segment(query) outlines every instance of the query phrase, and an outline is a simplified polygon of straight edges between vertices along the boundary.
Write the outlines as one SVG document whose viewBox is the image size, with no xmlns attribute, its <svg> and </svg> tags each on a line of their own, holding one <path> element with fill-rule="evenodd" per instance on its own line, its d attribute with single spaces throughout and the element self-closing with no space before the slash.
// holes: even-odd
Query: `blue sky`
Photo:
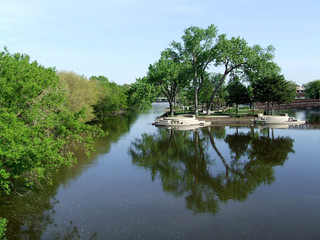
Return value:
<svg viewBox="0 0 320 240">
<path fill-rule="evenodd" d="M 54 67 L 58 70 L 72 71 L 89 77 L 93 75 L 102 75 L 119 84 L 132 83 L 138 78 L 146 74 L 148 65 L 157 61 L 160 56 L 160 52 L 167 48 L 172 40 L 181 41 L 182 31 L 192 25 L 205 28 L 211 24 L 217 26 L 219 33 L 226 33 L 228 37 L 239 36 L 247 40 L 250 45 L 258 44 L 264 47 L 272 45 L 276 48 L 275 59 L 286 78 L 300 84 L 306 83 L 313 80 L 320 79 L 320 0 L 230 0 L 226 1 L 216 0 L 85 0 L 0 0 L 0 48 L 7 47 L 11 53 L 19 52 L 28 54 L 34 60 L 47 67 Z"/>
</svg>

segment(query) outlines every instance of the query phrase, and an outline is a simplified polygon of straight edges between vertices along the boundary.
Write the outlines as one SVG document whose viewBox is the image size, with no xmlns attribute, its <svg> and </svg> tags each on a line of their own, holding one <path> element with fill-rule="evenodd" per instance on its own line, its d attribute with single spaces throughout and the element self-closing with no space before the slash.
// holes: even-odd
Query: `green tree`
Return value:
<svg viewBox="0 0 320 240">
<path fill-rule="evenodd" d="M 263 102 L 267 102 L 267 111 L 269 114 L 270 110 L 270 102 L 271 104 L 271 109 L 273 109 L 274 103 L 278 103 L 279 104 L 292 101 L 294 99 L 295 95 L 295 90 L 292 84 L 288 81 L 286 81 L 283 75 L 274 75 L 270 76 L 258 79 L 252 84 L 254 96 L 257 101 Z"/>
<path fill-rule="evenodd" d="M 108 115 L 117 113 L 121 111 L 125 111 L 127 108 L 127 94 L 128 86 L 121 86 L 109 81 L 107 77 L 101 76 L 97 77 L 95 76 L 90 77 L 90 83 L 95 84 L 98 89 L 97 94 L 98 98 L 97 102 L 93 106 L 95 115 L 99 118 L 103 118 Z"/>
<path fill-rule="evenodd" d="M 236 77 L 230 81 L 227 87 L 227 90 L 229 94 L 229 103 L 235 103 L 236 105 L 236 114 L 238 114 L 238 105 L 241 104 L 245 104 L 249 102 L 250 102 L 250 100 L 248 90 L 246 86 L 239 81 L 241 80 L 237 77 Z"/>
<path fill-rule="evenodd" d="M 200 102 L 209 104 L 210 100 L 210 97 L 213 91 L 216 87 L 220 80 L 222 76 L 222 74 L 218 73 L 208 73 L 204 79 L 201 90 L 199 92 L 199 100 Z M 219 109 L 221 104 L 222 103 L 227 99 L 228 95 L 228 94 L 225 83 L 219 89 L 215 96 L 214 101 L 213 103 L 217 105 Z"/>
<path fill-rule="evenodd" d="M 305 94 L 308 98 L 313 99 L 320 99 L 320 80 L 317 80 L 309 82 L 308 83 L 303 85 L 305 88 Z"/>
<path fill-rule="evenodd" d="M 266 54 L 266 59 L 263 58 L 255 62 L 255 67 L 253 68 L 249 68 L 245 69 L 245 74 L 246 80 L 250 83 L 248 87 L 248 89 L 250 100 L 250 104 L 254 112 L 254 103 L 258 101 L 255 95 L 254 96 L 255 91 L 253 87 L 254 83 L 260 79 L 273 76 L 275 75 L 279 75 L 281 74 L 281 70 L 279 66 L 275 63 L 271 61 L 269 61 L 273 58 L 267 55 L 269 54 Z M 260 46 L 254 46 L 255 49 L 259 51 Z"/>
<path fill-rule="evenodd" d="M 0 216 L 0 239 L 5 240 L 6 240 L 5 236 L 7 221 L 5 218 L 1 218 Z"/>
<path fill-rule="evenodd" d="M 213 74 L 208 73 L 204 75 L 203 74 L 203 78 L 202 87 L 199 92 L 198 94 L 199 102 L 208 102 L 210 97 L 210 94 L 212 90 L 214 87 L 214 78 Z"/>
<path fill-rule="evenodd" d="M 208 67 L 210 63 L 214 60 L 214 53 L 212 49 L 214 45 L 214 41 L 217 34 L 217 29 L 214 25 L 210 25 L 207 29 L 201 29 L 203 28 L 193 26 L 186 29 L 182 38 L 183 42 L 182 44 L 174 41 L 171 44 L 171 52 L 173 57 L 189 64 L 191 64 L 193 71 L 193 82 L 194 98 L 195 114 L 198 115 L 198 94 L 202 86 L 203 81 Z"/>
<path fill-rule="evenodd" d="M 277 95 L 276 102 L 278 104 L 289 103 L 293 101 L 295 99 L 296 95 L 296 85 L 294 82 L 285 80 L 286 81 L 281 81 L 281 85 L 282 93 L 280 93 Z"/>
<path fill-rule="evenodd" d="M 258 44 L 252 47 L 248 46 L 247 42 L 239 37 L 235 38 L 227 39 L 226 34 L 217 35 L 217 29 L 214 25 L 210 25 L 206 30 L 198 27 L 191 27 L 186 29 L 182 38 L 183 42 L 182 44 L 174 41 L 171 44 L 171 49 L 172 56 L 184 62 L 191 64 L 193 71 L 193 88 L 195 107 L 195 114 L 198 115 L 198 95 L 205 81 L 211 63 L 216 67 L 223 67 L 224 71 L 216 82 L 214 89 L 211 93 L 208 106 L 208 110 L 212 109 L 213 102 L 219 90 L 230 73 L 237 71 L 245 75 L 250 73 L 252 76 L 254 72 L 257 75 L 264 71 L 266 65 L 272 63 L 274 48 L 270 46 L 263 50 Z M 209 110 L 207 114 L 211 114 Z"/>
<path fill-rule="evenodd" d="M 99 82 L 108 84 L 110 82 L 108 78 L 104 76 L 100 75 L 98 76 L 91 76 L 90 79 L 92 81 L 99 81 Z"/>
<path fill-rule="evenodd" d="M 213 100 L 218 91 L 230 73 L 237 71 L 237 74 L 241 73 L 245 75 L 246 73 L 251 72 L 259 72 L 263 69 L 265 65 L 271 62 L 274 56 L 273 55 L 274 49 L 272 46 L 268 46 L 266 49 L 262 49 L 258 44 L 252 47 L 248 46 L 247 42 L 239 37 L 235 38 L 235 36 L 228 40 L 225 34 L 221 34 L 218 38 L 215 46 L 212 50 L 214 53 L 215 59 L 214 63 L 215 67 L 223 67 L 224 71 L 221 77 L 212 93 L 210 98 L 210 102 L 208 107 L 209 111 L 212 108 Z"/>
<path fill-rule="evenodd" d="M 112 83 L 107 85 L 103 84 L 101 90 L 103 90 L 102 96 L 98 101 L 93 107 L 95 111 L 95 113 L 99 118 L 103 118 L 108 115 L 117 113 L 117 112 L 121 111 L 125 111 L 127 108 L 127 97 L 125 93 L 125 89 L 120 86 L 119 86 L 114 83 Z"/>
<path fill-rule="evenodd" d="M 60 84 L 62 84 L 66 88 L 68 99 L 68 109 L 72 112 L 78 112 L 82 110 L 85 110 L 84 117 L 84 121 L 87 122 L 95 118 L 94 111 L 92 106 L 96 104 L 98 100 L 98 85 L 93 82 L 94 81 L 90 81 L 85 77 L 72 72 L 61 71 L 63 72 L 58 72 L 58 76 Z"/>
<path fill-rule="evenodd" d="M 131 110 L 143 111 L 148 109 L 152 107 L 152 103 L 159 94 L 159 89 L 148 81 L 147 77 L 142 77 L 144 78 L 139 78 L 132 84 L 127 92 L 128 100 L 128 105 Z"/>
<path fill-rule="evenodd" d="M 187 65 L 178 61 L 174 59 L 171 59 L 168 51 L 161 52 L 161 58 L 154 64 L 149 66 L 148 77 L 148 81 L 152 84 L 159 88 L 159 89 L 166 97 L 169 103 L 170 111 L 170 115 L 172 116 L 174 115 L 173 108 L 174 103 L 177 96 L 179 92 L 183 90 L 189 83 L 189 70 Z"/>
<path fill-rule="evenodd" d="M 0 192 L 10 193 L 12 189 L 17 190 L 18 186 L 32 187 L 33 186 L 41 186 L 41 180 L 50 179 L 50 174 L 55 171 L 62 165 L 70 165 L 74 164 L 76 160 L 71 149 L 78 143 L 82 143 L 84 148 L 89 150 L 94 137 L 102 132 L 96 127 L 87 125 L 83 123 L 83 110 L 75 113 L 69 111 L 68 107 L 67 94 L 59 83 L 58 78 L 53 68 L 46 68 L 40 65 L 36 62 L 30 62 L 29 56 L 22 54 L 11 54 L 6 50 L 0 53 L 0 83 L 1 87 L 0 92 Z"/>
</svg>

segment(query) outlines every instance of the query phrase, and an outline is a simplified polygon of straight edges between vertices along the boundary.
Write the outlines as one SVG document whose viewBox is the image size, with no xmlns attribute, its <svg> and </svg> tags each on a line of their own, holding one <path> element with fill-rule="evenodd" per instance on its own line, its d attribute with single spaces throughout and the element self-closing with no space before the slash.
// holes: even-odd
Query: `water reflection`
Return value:
<svg viewBox="0 0 320 240">
<path fill-rule="evenodd" d="M 213 214 L 218 211 L 219 203 L 231 200 L 243 201 L 261 184 L 271 184 L 274 180 L 274 167 L 284 164 L 290 152 L 293 152 L 293 140 L 289 137 L 274 137 L 273 129 L 264 129 L 260 131 L 252 128 L 244 132 L 239 132 L 239 128 L 235 128 L 233 134 L 227 134 L 225 127 L 209 127 L 191 131 L 180 131 L 161 129 L 155 134 L 144 134 L 132 143 L 129 150 L 134 165 L 149 169 L 152 180 L 158 177 L 161 181 L 163 190 L 177 197 L 184 197 L 187 208 L 196 213 L 208 212 Z"/>
<path fill-rule="evenodd" d="M 95 151 L 88 156 L 82 151 L 76 151 L 75 155 L 77 159 L 77 163 L 76 167 L 68 168 L 70 167 L 65 167 L 60 170 L 60 183 L 64 185 L 71 180 L 77 178 L 77 176 L 80 176 L 83 171 L 88 168 L 95 164 L 96 164 L 96 160 L 99 155 L 108 153 L 110 151 L 111 145 L 119 140 L 121 136 L 129 132 L 131 126 L 137 119 L 137 114 L 123 114 L 125 115 L 114 116 L 110 116 L 104 119 L 104 122 L 100 123 L 103 130 L 108 133 L 106 136 L 99 138 L 95 141 L 94 146 Z"/>
<path fill-rule="evenodd" d="M 286 236 L 291 239 L 309 234 L 318 235 L 318 228 L 313 228 L 318 219 L 317 210 L 319 195 L 318 176 L 319 162 L 317 158 L 319 151 L 319 131 L 298 131 L 294 129 L 283 130 L 264 128 L 217 127 L 203 128 L 196 131 L 177 131 L 144 127 L 154 119 L 155 113 L 151 115 L 145 114 L 136 122 L 136 115 L 111 118 L 102 126 L 111 133 L 95 142 L 97 151 L 88 158 L 84 154 L 78 153 L 78 165 L 73 168 L 64 168 L 54 179 L 53 184 L 24 198 L 14 196 L 0 199 L 0 216 L 9 219 L 7 239 L 109 239 L 136 239 L 141 232 L 145 235 L 141 239 L 160 239 L 187 238 L 185 234 L 190 234 L 189 239 L 224 238 L 247 238 L 242 236 L 244 230 L 252 229 L 251 239 L 260 239 L 272 235 L 274 239 Z M 102 172 L 106 169 L 105 175 L 122 168 L 126 169 L 104 178 Z M 287 161 L 289 153 L 293 153 L 293 141 L 294 137 L 296 154 Z M 259 188 L 265 184 L 273 184 L 266 192 Z M 191 212 L 217 214 L 213 217 L 203 214 L 192 216 Z M 283 235 L 276 235 L 280 223 Z M 187 210 L 181 209 L 181 200 L 184 201 Z M 131 166 L 131 161 L 137 166 L 148 171 Z M 285 168 L 278 169 L 275 167 L 285 164 Z M 217 227 L 204 229 L 209 224 Z M 73 207 L 72 203 L 79 203 L 79 207 Z M 245 203 L 238 204 L 237 201 L 244 201 L 249 198 Z M 285 138 L 281 133 L 292 136 Z M 129 155 L 123 150 L 129 148 Z M 156 181 L 150 184 L 149 178 Z M 270 205 L 274 210 L 269 213 Z M 260 230 L 254 235 L 255 228 Z M 107 156 L 98 156 L 110 152 Z M 158 188 L 159 179 L 162 185 Z M 213 235 L 220 231 L 221 235 Z M 232 222 L 231 226 L 224 224 Z M 130 130 L 133 123 L 135 127 Z"/>
<path fill-rule="evenodd" d="M 308 119 L 308 123 L 311 125 L 320 127 L 320 109 L 316 110 L 315 108 L 314 110 L 306 111 L 305 112 L 306 119 Z"/>
<path fill-rule="evenodd" d="M 136 121 L 137 115 L 130 114 L 130 115 L 117 116 L 106 118 L 102 126 L 104 130 L 110 133 L 106 136 L 95 141 L 95 146 L 96 151 L 92 153 L 89 158 L 82 150 L 75 153 L 77 158 L 78 164 L 74 167 L 65 167 L 60 169 L 59 173 L 53 176 L 52 185 L 43 184 L 44 188 L 37 191 L 33 192 L 25 197 L 16 196 L 14 193 L 10 196 L 1 196 L 0 201 L 0 216 L 9 219 L 6 235 L 9 240 L 20 239 L 42 239 L 43 235 L 50 224 L 53 229 L 50 235 L 50 239 L 81 239 L 81 233 L 73 222 L 70 222 L 68 226 L 62 226 L 54 223 L 55 213 L 55 206 L 58 202 L 55 197 L 61 185 L 66 186 L 68 183 L 82 174 L 84 170 L 96 163 L 97 155 L 109 152 L 112 143 L 116 142 L 122 136 L 130 130 L 130 126 Z M 89 239 L 96 239 L 98 235 L 97 233 L 92 233 Z"/>
<path fill-rule="evenodd" d="M 320 127 L 320 108 L 312 108 L 308 109 L 290 109 L 278 111 L 275 111 L 275 114 L 286 113 L 290 114 L 288 115 L 306 121 L 306 124 L 295 126 L 290 126 L 290 128 L 305 129 L 319 129 Z"/>
<path fill-rule="evenodd" d="M 8 219 L 9 221 L 6 237 L 11 240 L 30 239 L 42 239 L 43 234 L 49 225 L 52 225 L 55 230 L 49 239 L 81 239 L 81 236 L 77 226 L 70 222 L 68 226 L 60 226 L 54 223 L 55 212 L 54 207 L 58 202 L 54 197 L 57 193 L 57 185 L 54 183 L 53 185 L 46 187 L 46 189 L 38 192 L 23 198 L 21 197 L 11 197 L 10 199 L 6 198 L 6 206 L 0 206 L 0 214 Z M 97 233 L 92 233 L 90 239 L 96 239 Z M 59 179 L 55 179 L 56 182 Z"/>
</svg>

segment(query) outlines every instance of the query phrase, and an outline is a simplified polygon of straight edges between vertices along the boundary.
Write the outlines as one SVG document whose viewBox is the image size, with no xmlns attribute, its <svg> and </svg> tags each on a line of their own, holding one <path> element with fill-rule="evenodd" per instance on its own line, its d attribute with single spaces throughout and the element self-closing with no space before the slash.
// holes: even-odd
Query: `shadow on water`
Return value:
<svg viewBox="0 0 320 240">
<path fill-rule="evenodd" d="M 138 115 L 123 115 L 106 118 L 101 127 L 110 134 L 97 140 L 94 146 L 96 151 L 91 154 L 90 158 L 82 151 L 75 152 L 78 162 L 75 167 L 63 167 L 58 173 L 53 176 L 52 184 L 48 185 L 44 183 L 43 188 L 24 197 L 20 197 L 13 193 L 11 196 L 1 196 L 0 203 L 0 216 L 9 219 L 6 233 L 7 239 L 13 240 L 17 239 L 40 239 L 48 226 L 54 223 L 55 212 L 54 207 L 58 202 L 55 197 L 57 195 L 59 187 L 66 185 L 72 180 L 81 175 L 87 168 L 95 163 L 98 156 L 109 152 L 111 145 L 119 140 L 119 138 L 125 134 L 130 130 L 130 126 L 136 121 Z M 71 221 L 68 226 L 62 226 L 54 225 L 57 233 L 49 239 L 81 239 L 81 231 Z M 98 233 L 92 233 L 89 239 L 97 239 Z"/>
<path fill-rule="evenodd" d="M 217 213 L 220 202 L 225 202 L 229 200 L 244 201 L 260 184 L 271 184 L 274 180 L 274 167 L 283 165 L 287 158 L 289 153 L 293 152 L 293 140 L 289 137 L 274 137 L 273 129 L 265 129 L 259 130 L 252 128 L 243 133 L 236 127 L 233 134 L 227 134 L 224 127 L 208 127 L 192 131 L 180 131 L 161 129 L 155 134 L 144 134 L 132 143 L 129 150 L 133 164 L 149 170 L 152 180 L 160 178 L 163 190 L 177 197 L 184 197 L 186 207 L 196 213 L 208 212 L 212 214 Z M 216 143 L 224 140 L 226 148 L 220 149 L 221 144 Z"/>
</svg>

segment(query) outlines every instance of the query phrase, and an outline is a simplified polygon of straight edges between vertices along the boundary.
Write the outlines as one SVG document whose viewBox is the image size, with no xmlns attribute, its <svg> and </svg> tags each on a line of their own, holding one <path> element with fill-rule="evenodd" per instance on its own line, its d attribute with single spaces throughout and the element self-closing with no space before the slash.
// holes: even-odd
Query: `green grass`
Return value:
<svg viewBox="0 0 320 240">
<path fill-rule="evenodd" d="M 259 113 L 263 113 L 263 111 L 261 110 L 256 110 L 255 108 L 254 113 L 253 113 L 252 109 L 247 108 L 238 110 L 238 114 L 236 114 L 236 109 L 234 108 L 230 108 L 230 109 L 220 112 L 211 113 L 210 116 L 225 116 L 238 117 L 251 116 L 256 115 Z M 174 110 L 174 115 L 189 114 L 194 114 L 194 111 L 192 110 L 188 110 L 184 111 L 180 108 L 176 108 L 175 112 Z M 199 116 L 207 116 L 207 114 L 202 114 L 204 113 L 199 112 Z M 201 110 L 200 108 L 199 110 Z"/>
<path fill-rule="evenodd" d="M 229 109 L 219 112 L 211 113 L 209 116 L 229 116 L 233 118 L 237 118 L 257 116 L 257 114 L 262 113 L 263 113 L 263 110 L 259 110 L 255 109 L 253 113 L 253 110 L 249 108 L 246 108 L 238 109 L 238 114 L 236 114 L 236 109 L 234 108 L 229 108 Z M 183 109 L 175 105 L 174 110 L 174 114 L 175 116 L 185 114 L 194 114 L 194 111 L 192 110 L 181 110 Z M 205 114 L 201 113 L 202 108 L 200 108 L 199 111 L 199 116 L 207 116 L 209 115 Z M 167 113 L 166 113 L 161 116 L 167 116 L 169 109 L 167 109 Z"/>
</svg>

